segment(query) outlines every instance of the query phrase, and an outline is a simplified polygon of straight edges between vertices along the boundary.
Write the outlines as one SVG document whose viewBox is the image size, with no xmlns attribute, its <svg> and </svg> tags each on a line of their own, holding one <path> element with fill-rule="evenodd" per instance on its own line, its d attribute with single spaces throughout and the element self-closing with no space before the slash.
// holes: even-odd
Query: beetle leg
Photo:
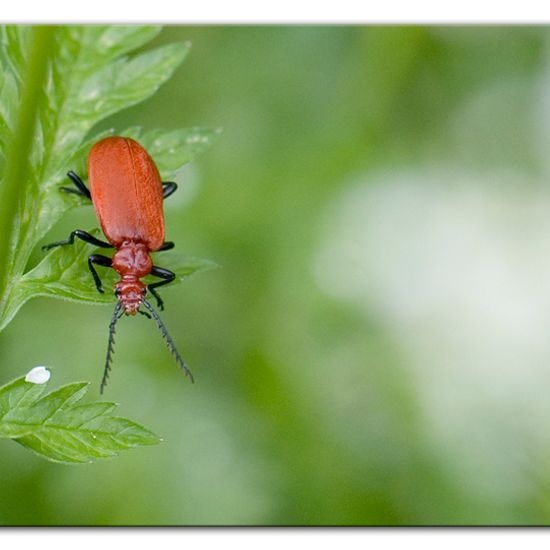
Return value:
<svg viewBox="0 0 550 550">
<path fill-rule="evenodd" d="M 91 201 L 91 195 L 89 190 L 77 174 L 72 171 L 68 171 L 67 175 L 72 181 L 76 188 L 62 186 L 61 189 L 66 192 L 76 194 L 87 198 Z"/>
<path fill-rule="evenodd" d="M 152 275 L 160 278 L 164 280 L 152 283 L 147 286 L 148 289 L 155 298 L 157 302 L 157 305 L 160 310 L 164 309 L 163 301 L 160 297 L 155 288 L 165 285 L 173 281 L 176 277 L 175 273 L 167 269 L 154 266 L 153 267 L 150 273 Z"/>
<path fill-rule="evenodd" d="M 107 248 L 115 248 L 112 244 L 102 241 L 98 239 L 92 235 L 82 230 L 74 230 L 66 240 L 59 241 L 42 246 L 42 250 L 48 250 L 55 247 L 70 244 L 74 244 L 75 236 L 82 240 L 90 244 L 92 244 L 98 247 Z"/>
<path fill-rule="evenodd" d="M 89 269 L 93 276 L 96 287 L 99 292 L 103 294 L 102 283 L 100 278 L 98 274 L 93 265 L 94 264 L 100 265 L 106 267 L 112 267 L 112 259 L 102 255 L 94 254 L 89 256 L 88 261 L 88 265 Z"/>
<path fill-rule="evenodd" d="M 174 193 L 177 189 L 178 185 L 174 182 L 162 182 L 163 188 L 163 197 L 164 199 L 168 197 Z"/>
<path fill-rule="evenodd" d="M 175 246 L 174 242 L 167 241 L 163 243 L 161 247 L 157 250 L 154 252 L 169 250 L 174 248 Z"/>
<path fill-rule="evenodd" d="M 148 289 L 155 298 L 157 303 L 157 307 L 162 311 L 164 310 L 164 303 L 158 292 L 153 289 L 155 288 L 150 285 L 148 285 Z"/>
</svg>

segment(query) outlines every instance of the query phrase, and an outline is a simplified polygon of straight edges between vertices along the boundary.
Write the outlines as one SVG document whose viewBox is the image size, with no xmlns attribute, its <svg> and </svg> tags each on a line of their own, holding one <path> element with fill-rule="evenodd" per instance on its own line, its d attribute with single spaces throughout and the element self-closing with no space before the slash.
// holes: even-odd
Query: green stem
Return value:
<svg viewBox="0 0 550 550">
<path fill-rule="evenodd" d="M 29 53 L 27 67 L 22 79 L 21 99 L 17 116 L 15 129 L 11 145 L 7 150 L 5 170 L 0 189 L 0 311 L 4 310 L 4 303 L 10 284 L 10 271 L 18 236 L 20 208 L 25 187 L 29 181 L 26 175 L 29 171 L 28 160 L 32 149 L 39 107 L 48 74 L 48 60 L 54 41 L 55 27 L 35 26 L 30 31 Z"/>
</svg>

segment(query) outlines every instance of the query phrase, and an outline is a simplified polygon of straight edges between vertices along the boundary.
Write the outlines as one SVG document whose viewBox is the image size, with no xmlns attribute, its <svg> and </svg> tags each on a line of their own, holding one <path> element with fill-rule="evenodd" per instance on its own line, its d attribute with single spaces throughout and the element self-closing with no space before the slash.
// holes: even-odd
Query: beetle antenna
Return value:
<svg viewBox="0 0 550 550">
<path fill-rule="evenodd" d="M 109 331 L 108 346 L 105 365 L 104 371 L 100 387 L 100 393 L 102 394 L 106 385 L 111 367 L 112 357 L 114 350 L 114 345 L 115 327 L 117 322 L 122 316 L 124 312 L 122 308 L 122 304 L 117 301 L 109 327 Z"/>
<path fill-rule="evenodd" d="M 183 359 L 180 355 L 171 337 L 168 332 L 167 328 L 158 314 L 150 304 L 144 299 L 142 302 L 147 309 L 148 309 L 156 323 L 166 343 L 168 348 L 185 374 L 190 378 L 191 382 L 194 382 L 193 376 L 190 370 L 186 366 Z"/>
</svg>

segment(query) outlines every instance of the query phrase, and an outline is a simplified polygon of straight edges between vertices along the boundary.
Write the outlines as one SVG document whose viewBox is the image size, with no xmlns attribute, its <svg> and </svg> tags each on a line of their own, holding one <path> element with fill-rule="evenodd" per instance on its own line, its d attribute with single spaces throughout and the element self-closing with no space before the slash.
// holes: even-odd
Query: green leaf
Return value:
<svg viewBox="0 0 550 550">
<path fill-rule="evenodd" d="M 168 131 L 154 130 L 144 131 L 140 128 L 129 128 L 122 134 L 135 139 L 144 146 L 155 161 L 164 181 L 170 180 L 180 168 L 208 149 L 221 134 L 221 129 L 212 129 L 195 127 L 186 129 L 177 129 Z"/>
<path fill-rule="evenodd" d="M 189 43 L 169 44 L 132 56 L 132 51 L 141 48 L 159 32 L 159 26 L 114 25 L 36 27 L 8 25 L 0 28 L 0 199 L 0 248 L 3 258 L 0 268 L 0 331 L 7 325 L 21 306 L 33 296 L 50 296 L 97 303 L 112 301 L 112 294 L 104 297 L 97 294 L 89 276 L 84 256 L 92 251 L 77 244 L 74 249 L 54 250 L 32 271 L 26 271 L 31 253 L 46 234 L 68 210 L 84 202 L 81 197 L 60 192 L 59 186 L 69 184 L 65 175 L 70 168 L 86 179 L 88 153 L 94 142 L 116 131 L 93 132 L 94 125 L 108 116 L 148 98 L 172 75 L 189 51 Z M 166 131 L 131 128 L 126 135 L 137 138 L 149 151 L 164 178 L 172 178 L 177 170 L 207 148 L 219 132 L 202 128 L 180 129 Z M 204 267 L 207 263 L 169 255 L 180 278 Z M 106 275 L 106 287 L 113 282 L 113 273 Z M 31 66 L 45 69 L 45 73 L 30 70 Z M 26 126 L 20 127 L 20 120 L 26 121 Z"/>
<path fill-rule="evenodd" d="M 58 462 L 78 463 L 91 462 L 97 459 L 115 456 L 121 451 L 139 446 L 156 444 L 161 441 L 155 434 L 130 420 L 110 415 L 117 405 L 108 402 L 78 403 L 87 392 L 88 384 L 84 382 L 70 384 L 53 391 L 42 397 L 46 385 L 38 385 L 27 382 L 21 377 L 0 388 L 0 438 L 10 438 L 47 459 Z"/>
<path fill-rule="evenodd" d="M 44 386 L 40 385 L 27 383 L 23 377 L 15 380 L 1 387 L 0 388 L 0 418 L 2 418 L 10 411 L 15 410 L 19 407 L 25 407 L 36 400 L 44 392 Z"/>
<path fill-rule="evenodd" d="M 80 88 L 78 95 L 74 98 L 73 111 L 76 116 L 95 122 L 111 114 L 145 99 L 154 93 L 172 74 L 174 70 L 185 58 L 189 50 L 190 44 L 170 44 L 142 54 L 130 60 L 123 58 L 104 66 L 89 77 Z"/>
</svg>

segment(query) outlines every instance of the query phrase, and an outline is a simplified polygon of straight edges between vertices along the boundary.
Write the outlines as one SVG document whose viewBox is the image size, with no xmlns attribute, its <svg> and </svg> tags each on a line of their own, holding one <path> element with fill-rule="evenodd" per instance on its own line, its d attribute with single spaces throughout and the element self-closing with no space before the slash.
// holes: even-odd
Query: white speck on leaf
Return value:
<svg viewBox="0 0 550 550">
<path fill-rule="evenodd" d="M 45 366 L 37 366 L 30 370 L 25 377 L 25 381 L 36 384 L 44 384 L 50 379 L 51 373 Z"/>
</svg>

